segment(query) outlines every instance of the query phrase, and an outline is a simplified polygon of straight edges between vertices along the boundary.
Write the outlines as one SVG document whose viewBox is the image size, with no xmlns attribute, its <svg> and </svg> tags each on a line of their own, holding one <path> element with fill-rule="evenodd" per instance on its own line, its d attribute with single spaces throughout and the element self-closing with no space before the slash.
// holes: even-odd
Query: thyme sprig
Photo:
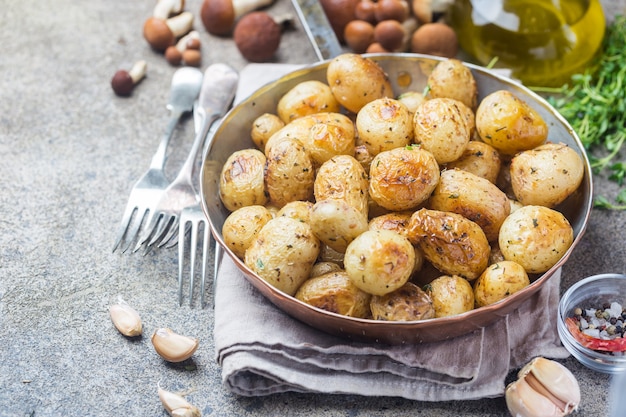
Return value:
<svg viewBox="0 0 626 417">
<path fill-rule="evenodd" d="M 592 65 L 582 73 L 573 75 L 570 83 L 556 89 L 546 88 L 535 88 L 536 91 L 550 94 L 547 99 L 571 125 L 578 135 L 587 153 L 593 172 L 599 175 L 608 169 L 607 177 L 621 187 L 626 180 L 626 162 L 618 159 L 624 156 L 621 152 L 626 141 L 626 16 L 617 16 L 607 28 L 600 53 Z M 626 189 L 622 189 L 615 198 L 616 204 L 610 202 L 606 197 L 600 196 L 595 199 L 594 206 L 600 208 L 626 210 Z"/>
</svg>

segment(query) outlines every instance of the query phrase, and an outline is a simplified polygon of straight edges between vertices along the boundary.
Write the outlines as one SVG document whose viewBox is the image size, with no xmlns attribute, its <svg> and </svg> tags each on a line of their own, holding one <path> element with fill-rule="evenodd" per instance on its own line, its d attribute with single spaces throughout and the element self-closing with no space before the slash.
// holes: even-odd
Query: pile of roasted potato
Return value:
<svg viewBox="0 0 626 417">
<path fill-rule="evenodd" d="M 548 142 L 548 125 L 533 108 L 506 90 L 493 92 L 478 103 L 476 82 L 469 68 L 456 59 L 443 60 L 431 71 L 425 91 L 414 91 L 395 97 L 389 78 L 375 61 L 357 54 L 344 54 L 329 62 L 326 83 L 312 80 L 297 84 L 276 103 L 276 112 L 259 115 L 250 128 L 250 136 L 256 147 L 234 152 L 223 166 L 220 178 L 220 198 L 230 213 L 221 229 L 224 242 L 254 273 L 283 292 L 317 308 L 352 317 L 409 321 L 451 316 L 494 303 L 528 286 L 533 278 L 554 266 L 573 243 L 573 228 L 557 207 L 580 186 L 585 172 L 582 156 L 564 144 Z"/>
</svg>

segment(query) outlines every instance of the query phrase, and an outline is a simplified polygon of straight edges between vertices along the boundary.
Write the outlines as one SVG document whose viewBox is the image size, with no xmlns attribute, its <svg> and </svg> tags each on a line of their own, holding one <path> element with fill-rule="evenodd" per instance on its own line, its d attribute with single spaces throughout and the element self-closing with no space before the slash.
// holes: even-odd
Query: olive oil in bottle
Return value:
<svg viewBox="0 0 626 417">
<path fill-rule="evenodd" d="M 511 69 L 514 77 L 531 86 L 560 86 L 568 82 L 573 73 L 582 72 L 598 50 L 604 36 L 606 23 L 600 0 L 456 0 L 451 8 L 449 15 L 449 23 L 456 30 L 461 48 L 483 66 L 496 59 L 495 67 Z"/>
</svg>

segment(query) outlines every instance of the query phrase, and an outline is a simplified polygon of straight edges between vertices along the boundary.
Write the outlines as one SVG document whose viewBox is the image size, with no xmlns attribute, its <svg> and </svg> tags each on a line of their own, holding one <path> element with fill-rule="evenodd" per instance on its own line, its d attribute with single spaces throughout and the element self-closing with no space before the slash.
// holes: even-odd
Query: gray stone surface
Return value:
<svg viewBox="0 0 626 417">
<path fill-rule="evenodd" d="M 200 407 L 204 415 L 225 416 L 287 415 L 292 416 L 486 416 L 508 416 L 503 398 L 466 402 L 428 403 L 392 398 L 291 394 L 242 399 L 224 390 L 214 358 L 212 335 L 213 310 L 176 305 L 177 250 L 156 251 L 147 255 L 111 253 L 113 240 L 131 185 L 146 168 L 164 128 L 168 114 L 164 106 L 173 69 L 146 45 L 141 32 L 144 19 L 151 13 L 153 1 L 63 1 L 3 1 L 0 25 L 3 43 L 0 58 L 0 284 L 0 416 L 108 416 L 113 415 L 166 416 L 157 396 L 157 384 L 174 391 L 189 390 L 188 400 Z M 593 210 L 585 236 L 564 268 L 563 288 L 588 275 L 605 272 L 625 272 L 625 213 Z M 170 327 L 179 332 L 201 338 L 201 346 L 190 363 L 170 366 L 155 354 L 148 337 L 156 327 Z M 578 377 L 584 395 L 579 416 L 606 416 L 610 377 L 587 370 L 571 358 L 563 361 Z M 112 326 L 107 309 L 120 295 L 143 315 L 144 337 L 129 341 L 120 336 Z M 149 75 L 128 99 L 114 97 L 108 82 L 116 69 L 129 66 L 137 59 L 147 59 Z M 225 60 L 240 70 L 245 64 L 230 40 L 208 37 L 197 20 L 196 25 L 202 34 L 204 65 Z M 285 36 L 276 62 L 301 64 L 316 60 L 300 26 Z M 193 136 L 188 122 L 176 132 L 172 165 L 180 161 Z M 616 187 L 601 178 L 596 180 L 596 193 L 607 193 Z M 624 10 L 624 1 L 605 1 L 614 13 Z M 201 0 L 188 0 L 187 9 L 199 13 Z M 278 0 L 274 10 L 290 10 L 288 0 Z"/>
</svg>

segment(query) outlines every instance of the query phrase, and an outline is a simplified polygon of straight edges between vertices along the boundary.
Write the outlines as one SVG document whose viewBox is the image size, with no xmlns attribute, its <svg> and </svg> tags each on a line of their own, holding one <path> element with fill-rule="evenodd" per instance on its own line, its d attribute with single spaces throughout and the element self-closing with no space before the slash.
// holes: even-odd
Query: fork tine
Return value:
<svg viewBox="0 0 626 417">
<path fill-rule="evenodd" d="M 178 260 L 179 258 L 178 267 L 178 298 L 179 306 L 183 305 L 182 304 L 183 282 L 183 272 L 184 258 L 186 239 L 185 240 L 186 232 L 186 228 L 179 228 L 178 249 Z"/>
<path fill-rule="evenodd" d="M 125 239 L 125 244 L 121 247 L 122 253 L 124 253 L 129 250 L 134 242 L 140 234 L 141 227 L 147 214 L 148 210 L 147 209 L 142 212 L 135 210 L 133 216 L 130 220 L 129 228 L 127 229 Z"/>
<path fill-rule="evenodd" d="M 118 229 L 117 233 L 117 237 L 113 247 L 112 252 L 116 252 L 115 251 L 124 239 L 127 234 L 127 230 L 129 229 L 131 220 L 133 216 L 137 209 L 134 205 L 128 204 L 126 208 Z"/>
<path fill-rule="evenodd" d="M 190 257 L 190 273 L 189 296 L 189 305 L 192 305 L 193 296 L 193 292 L 195 284 L 195 268 L 197 249 L 198 228 L 198 224 L 194 222 L 191 222 L 190 251 L 189 249 Z"/>
<path fill-rule="evenodd" d="M 201 286 L 200 284 L 201 292 L 201 298 L 200 302 L 201 308 L 205 308 L 205 295 L 206 275 L 206 271 L 208 256 L 208 254 L 211 237 L 210 229 L 206 221 L 202 221 L 203 227 L 202 261 L 201 280 Z"/>
<path fill-rule="evenodd" d="M 160 248 L 164 246 L 169 242 L 176 239 L 178 235 L 178 224 L 180 220 L 178 216 L 174 216 L 173 215 L 174 219 L 167 233 L 156 245 L 159 249 Z"/>
<path fill-rule="evenodd" d="M 145 238 L 141 244 L 145 244 L 147 246 L 158 246 L 158 243 L 163 239 L 164 235 L 168 233 L 172 224 L 176 220 L 174 216 L 165 214 L 161 214 L 160 218 L 158 222 L 155 226 L 152 233 Z"/>
</svg>

